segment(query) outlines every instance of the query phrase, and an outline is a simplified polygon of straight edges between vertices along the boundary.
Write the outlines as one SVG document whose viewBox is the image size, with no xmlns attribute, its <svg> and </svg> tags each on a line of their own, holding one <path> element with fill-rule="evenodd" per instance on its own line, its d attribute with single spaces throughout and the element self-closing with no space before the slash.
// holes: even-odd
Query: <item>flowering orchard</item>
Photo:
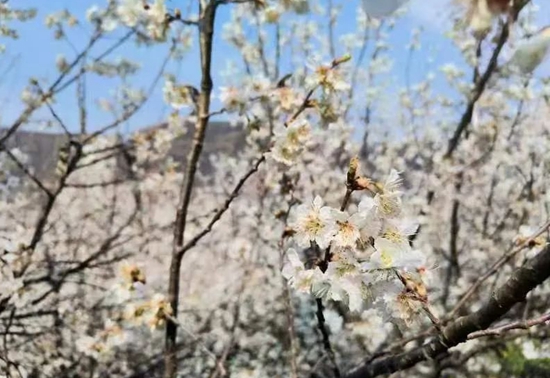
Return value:
<svg viewBox="0 0 550 378">
<path fill-rule="evenodd" d="M 295 377 L 522 377 L 549 376 L 550 250 L 547 243 L 550 214 L 550 162 L 549 79 L 546 75 L 550 33 L 540 20 L 550 9 L 543 0 L 450 0 L 432 32 L 445 39 L 451 59 L 411 77 L 413 61 L 430 59 L 423 48 L 424 28 L 407 29 L 405 47 L 391 44 L 404 19 L 427 9 L 422 1 L 264 0 L 103 0 L 83 11 L 24 9 L 15 0 L 0 1 L 0 44 L 5 55 L 33 36 L 21 31 L 31 23 L 69 50 L 50 61 L 52 70 L 29 77 L 17 106 L 1 112 L 0 165 L 0 377 Z M 53 173 L 39 173 L 26 147 L 12 143 L 23 132 L 39 125 L 64 136 Z M 218 147 L 208 137 L 222 119 L 244 136 L 242 146 Z M 157 100 L 169 108 L 163 126 L 127 132 L 125 124 L 142 121 Z M 182 137 L 189 141 L 177 155 L 172 149 Z M 404 86 L 394 76 L 406 71 Z"/>
</svg>

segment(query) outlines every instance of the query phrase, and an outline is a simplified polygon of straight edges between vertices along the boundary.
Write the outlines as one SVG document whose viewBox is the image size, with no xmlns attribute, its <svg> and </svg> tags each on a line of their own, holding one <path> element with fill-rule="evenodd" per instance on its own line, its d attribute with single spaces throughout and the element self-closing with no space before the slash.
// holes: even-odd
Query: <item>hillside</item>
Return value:
<svg viewBox="0 0 550 378">
<path fill-rule="evenodd" d="M 66 134 L 29 131 L 18 131 L 8 139 L 6 145 L 10 148 L 18 148 L 28 156 L 28 165 L 40 179 L 47 179 L 54 174 L 60 149 L 65 145 L 68 140 Z M 200 170 L 206 173 L 211 172 L 211 167 L 206 157 L 212 154 L 228 153 L 233 154 L 244 146 L 244 134 L 240 128 L 232 126 L 227 122 L 211 122 L 207 131 L 204 147 L 204 157 L 201 161 Z M 176 139 L 173 144 L 169 154 L 175 161 L 184 164 L 192 141 L 192 126 L 190 125 L 188 133 Z M 165 123 L 141 129 L 146 132 L 161 128 L 166 127 Z"/>
</svg>

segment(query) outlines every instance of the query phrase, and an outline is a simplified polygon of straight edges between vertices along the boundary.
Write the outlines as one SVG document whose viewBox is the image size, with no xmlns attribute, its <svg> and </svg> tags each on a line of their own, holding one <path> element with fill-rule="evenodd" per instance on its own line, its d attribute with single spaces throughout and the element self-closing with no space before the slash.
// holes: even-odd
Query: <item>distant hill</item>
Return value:
<svg viewBox="0 0 550 378">
<path fill-rule="evenodd" d="M 27 165 L 32 168 L 38 178 L 47 180 L 54 175 L 60 149 L 66 144 L 68 140 L 66 134 L 28 131 L 17 131 L 6 142 L 7 148 L 18 148 L 28 156 Z M 223 153 L 235 154 L 245 146 L 245 136 L 241 127 L 232 126 L 227 122 L 210 122 L 206 135 L 203 151 L 203 158 L 200 162 L 200 170 L 205 173 L 211 172 L 212 168 L 206 156 Z M 168 155 L 184 166 L 193 138 L 193 126 L 189 125 L 187 134 L 175 140 Z M 165 128 L 167 124 L 158 124 L 141 130 L 138 132 L 151 132 L 159 128 Z M 0 130 L 0 137 L 4 131 Z M 125 164 L 121 160 L 121 165 Z"/>
</svg>

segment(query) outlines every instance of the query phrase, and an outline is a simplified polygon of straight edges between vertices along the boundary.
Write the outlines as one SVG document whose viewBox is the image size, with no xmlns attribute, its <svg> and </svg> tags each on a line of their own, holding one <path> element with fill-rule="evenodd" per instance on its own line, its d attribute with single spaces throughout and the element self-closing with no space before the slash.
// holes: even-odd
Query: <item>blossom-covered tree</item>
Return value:
<svg viewBox="0 0 550 378">
<path fill-rule="evenodd" d="M 373 377 L 388 374 L 397 377 L 540 377 L 549 374 L 547 337 L 550 264 L 548 175 L 549 160 L 548 81 L 543 72 L 550 44 L 549 29 L 540 24 L 540 15 L 550 9 L 543 1 L 451 0 L 444 33 L 458 60 L 445 62 L 436 72 L 424 71 L 411 82 L 412 60 L 421 58 L 423 29 L 413 29 L 401 60 L 392 70 L 392 36 L 405 15 L 427 5 L 420 1 L 256 0 L 110 0 L 91 5 L 84 15 L 65 10 L 45 15 L 38 9 L 17 9 L 16 1 L 0 1 L 0 25 L 4 54 L 17 47 L 20 24 L 37 22 L 72 51 L 51 61 L 56 77 L 31 76 L 20 97 L 19 114 L 2 116 L 0 148 L 0 369 L 6 377 Z M 39 125 L 63 135 L 54 173 L 40 174 L 16 136 Z M 242 145 L 214 151 L 208 139 L 222 119 L 242 135 Z M 128 132 L 124 126 L 146 118 L 157 98 L 170 109 L 161 126 Z M 408 72 L 403 89 L 392 77 L 403 68 Z M 75 46 L 72 40 L 82 29 L 87 40 Z M 136 62 L 134 51 L 146 51 L 149 59 Z M 181 66 L 194 67 L 192 77 L 181 73 Z"/>
</svg>

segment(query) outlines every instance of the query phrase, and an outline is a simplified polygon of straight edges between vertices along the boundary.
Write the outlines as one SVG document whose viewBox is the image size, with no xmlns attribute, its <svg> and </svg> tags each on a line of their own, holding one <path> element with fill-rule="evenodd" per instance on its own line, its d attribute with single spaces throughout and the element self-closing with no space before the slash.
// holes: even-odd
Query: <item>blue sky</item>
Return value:
<svg viewBox="0 0 550 378">
<path fill-rule="evenodd" d="M 19 95 L 31 76 L 50 80 L 56 75 L 55 58 L 61 52 L 70 58 L 74 54 L 71 47 L 64 41 L 57 41 L 52 38 L 53 32 L 45 27 L 43 20 L 47 14 L 66 8 L 79 18 L 84 18 L 87 9 L 94 4 L 105 5 L 105 0 L 19 0 L 12 2 L 19 7 L 38 7 L 38 19 L 16 26 L 21 36 L 18 41 L 7 43 L 7 51 L 0 59 L 0 125 L 7 126 L 21 111 Z M 405 46 L 410 42 L 412 29 L 422 27 L 422 50 L 414 53 L 409 75 L 412 84 L 423 79 L 427 72 L 437 73 L 438 66 L 450 61 L 460 64 L 461 60 L 458 52 L 442 34 L 448 25 L 449 13 L 448 0 L 412 0 L 406 15 L 399 19 L 390 37 L 391 57 L 395 60 L 391 75 L 396 90 L 405 85 L 405 69 L 408 53 Z M 112 56 L 127 56 L 142 63 L 143 69 L 132 81 L 147 87 L 163 61 L 166 48 L 137 48 L 130 45 Z M 126 132 L 161 121 L 168 115 L 169 109 L 162 103 L 161 84 L 152 99 L 135 118 L 121 130 Z M 58 99 L 55 108 L 69 128 L 77 129 L 78 114 L 76 110 L 75 91 L 68 91 Z M 194 85 L 198 84 L 197 70 L 198 54 L 193 50 L 182 63 L 170 65 L 170 71 L 177 74 L 184 81 Z M 223 83 L 219 72 L 224 69 L 226 57 L 234 57 L 234 50 L 226 46 L 218 34 L 215 49 L 214 81 L 217 86 Z M 338 31 L 351 30 L 355 23 L 356 1 L 344 0 L 335 0 L 335 3 L 346 4 L 338 23 Z M 88 88 L 96 97 L 108 92 L 117 81 L 91 77 L 87 83 Z M 69 39 L 78 49 L 90 34 L 90 28 L 84 24 L 69 31 Z M 90 129 L 96 129 L 109 122 L 111 116 L 99 111 L 90 103 Z M 221 7 L 216 26 L 220 27 L 228 20 L 229 6 Z M 546 10 L 541 8 L 541 26 L 550 23 L 550 4 L 545 4 Z M 188 4 L 188 0 L 172 0 L 167 2 L 169 6 Z M 102 41 L 96 53 L 106 48 L 113 40 Z M 445 90 L 443 80 L 438 79 L 439 90 Z M 539 0 L 534 2 L 541 6 L 547 0 Z M 346 51 L 337 51 L 340 55 Z"/>
</svg>

